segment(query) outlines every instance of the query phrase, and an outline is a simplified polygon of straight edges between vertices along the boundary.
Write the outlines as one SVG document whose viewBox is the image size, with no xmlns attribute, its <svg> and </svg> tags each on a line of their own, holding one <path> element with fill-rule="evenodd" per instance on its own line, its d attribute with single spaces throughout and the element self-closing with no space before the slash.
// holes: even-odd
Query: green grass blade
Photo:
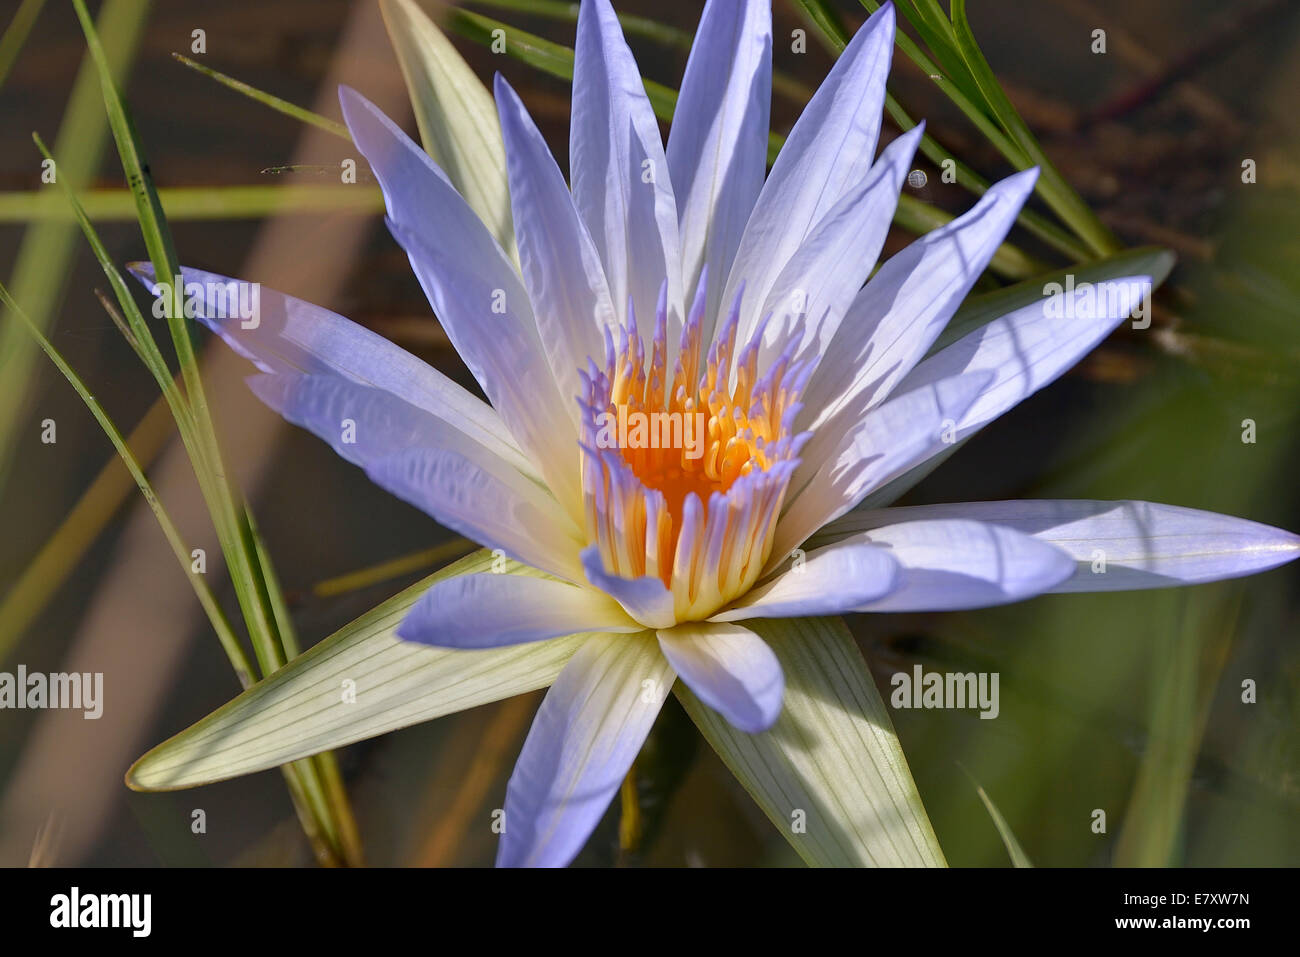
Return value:
<svg viewBox="0 0 1300 957">
<path fill-rule="evenodd" d="M 1051 162 L 1002 89 L 975 39 L 965 12 L 965 0 L 952 0 L 952 20 L 958 47 L 985 101 L 1002 127 L 1017 143 L 1028 161 L 1025 165 L 1039 165 L 1041 172 L 1036 190 L 1051 207 L 1099 257 L 1120 250 L 1120 244 L 1113 234 L 1097 217 Z"/>
<path fill-rule="evenodd" d="M 986 809 L 1000 837 L 1014 867 L 1019 868 L 1032 868 L 1033 864 L 1016 837 L 1009 824 L 984 789 L 972 776 L 971 781 Z"/>
<path fill-rule="evenodd" d="M 285 656 L 269 593 L 272 586 L 261 573 L 239 496 L 229 484 L 184 311 L 176 307 L 181 298 L 179 289 L 165 299 L 164 311 L 180 367 L 193 425 L 191 458 L 216 529 L 261 672 L 265 677 L 284 664 Z M 83 0 L 72 0 L 92 57 L 98 68 L 105 107 L 129 187 L 135 199 L 141 232 L 160 282 L 182 275 L 173 240 L 128 110 L 117 88 Z M 347 853 L 339 841 L 347 824 L 333 816 L 338 806 L 325 798 L 318 766 L 309 762 L 285 771 L 286 775 L 297 775 L 298 781 L 289 780 L 300 810 L 308 812 L 302 819 L 310 837 L 322 831 L 340 858 Z M 135 308 L 123 301 L 124 312 Z"/>
<path fill-rule="evenodd" d="M 1179 593 L 1176 628 L 1155 636 L 1157 644 L 1151 651 L 1151 660 L 1159 664 L 1151 669 L 1149 716 L 1149 733 L 1115 847 L 1113 863 L 1116 867 L 1176 867 L 1184 864 L 1187 809 L 1195 769 L 1204 744 L 1206 726 L 1240 620 L 1245 589 L 1230 584 Z"/>
<path fill-rule="evenodd" d="M 40 223 L 25 233 L 8 283 L 15 300 L 23 303 L 28 315 L 44 333 L 51 328 L 66 294 L 65 280 L 76 252 L 76 230 L 66 223 Z M 59 128 L 56 146 L 66 162 L 56 172 L 59 180 L 77 187 L 89 181 L 98 168 L 109 132 L 100 97 L 98 66 L 89 55 L 81 64 Z M 0 489 L 4 485 L 17 444 L 13 431 L 21 425 L 32 390 L 32 377 L 40 351 L 16 320 L 0 323 Z M 100 10 L 104 49 L 116 75 L 124 72 L 133 58 L 149 7 L 147 0 L 106 0 Z"/>
<path fill-rule="evenodd" d="M 244 82 L 199 63 L 179 53 L 172 53 L 173 59 L 227 87 L 292 118 L 316 127 L 350 142 L 352 137 L 346 127 L 342 124 L 269 93 L 260 90 Z"/>
<path fill-rule="evenodd" d="M 159 277 L 174 277 L 180 275 L 180 266 L 169 227 L 156 192 L 134 125 L 119 92 L 93 23 L 82 0 L 73 0 L 73 5 L 85 35 L 88 48 L 100 74 L 101 92 L 128 185 L 136 204 L 136 211 L 145 245 Z M 190 331 L 183 316 L 170 315 L 176 310 L 168 309 L 168 322 L 190 400 L 201 413 L 200 420 L 207 418 L 204 390 L 200 381 Z"/>
<path fill-rule="evenodd" d="M 23 0 L 0 39 L 0 88 L 2 88 L 44 5 L 45 0 Z"/>
<path fill-rule="evenodd" d="M 1027 165 L 1021 148 L 997 126 L 981 105 L 982 97 L 970 95 L 948 75 L 904 32 L 898 30 L 895 41 L 898 48 L 940 88 L 1000 153 L 1020 168 Z M 875 0 L 860 0 L 861 5 L 870 12 L 875 12 L 881 5 Z"/>
<path fill-rule="evenodd" d="M 1022 209 L 1017 218 L 1018 223 L 1036 236 L 1074 261 L 1091 258 L 1090 250 L 1046 218 L 1029 209 Z M 838 58 L 851 38 L 836 10 L 824 0 L 798 0 L 810 20 L 819 30 L 829 51 Z M 931 134 L 925 133 L 919 145 L 919 151 L 938 167 L 949 161 L 953 163 L 956 183 L 976 195 L 982 195 L 988 190 L 990 183 L 940 145 Z M 903 132 L 913 129 L 918 124 L 892 94 L 886 93 L 885 109 Z M 993 267 L 995 272 L 1006 275 L 1005 269 L 1016 269 L 1005 258 Z M 1020 270 L 1015 278 L 1022 278 L 1027 274 Z M 901 34 L 898 41 L 900 46 L 905 38 Z"/>
<path fill-rule="evenodd" d="M 384 211 L 382 194 L 375 186 L 334 186 L 310 185 L 265 185 L 161 188 L 156 192 L 171 221 L 257 219 L 282 214 L 345 213 L 370 216 Z M 73 211 L 51 190 L 0 192 L 0 224 L 33 222 L 66 223 L 76 220 Z M 93 222 L 136 222 L 136 207 L 133 193 L 123 189 L 104 188 L 81 192 L 80 200 L 86 214 Z"/>
<path fill-rule="evenodd" d="M 302 781 L 304 794 L 314 811 L 314 815 L 330 832 L 326 835 L 329 845 L 341 848 L 344 861 L 359 865 L 363 860 L 363 849 L 359 833 L 349 805 L 337 759 L 333 752 L 326 751 L 292 764 Z M 257 561 L 267 600 L 272 608 L 284 659 L 288 661 L 302 653 L 291 615 L 270 556 L 251 509 L 245 509 L 246 530 Z"/>
<path fill-rule="evenodd" d="M 831 51 L 838 55 L 848 43 L 851 36 L 838 11 L 826 0 L 797 0 L 808 20 L 817 27 L 828 41 Z"/>
<path fill-rule="evenodd" d="M 191 438 L 194 426 L 190 410 L 143 317 L 130 294 L 126 283 L 80 205 L 71 187 L 64 183 L 62 189 L 87 240 L 126 315 L 116 313 L 105 303 L 115 321 L 120 319 L 127 339 L 157 383 L 175 418 L 183 436 Z M 40 137 L 36 135 L 34 139 L 41 153 L 48 159 L 54 160 Z"/>
<path fill-rule="evenodd" d="M 618 18 L 625 35 L 632 37 L 639 37 L 684 51 L 689 49 L 694 37 L 691 33 L 646 17 L 623 13 L 617 13 Z M 566 0 L 469 0 L 480 7 L 508 10 L 538 17 L 576 23 L 578 15 L 578 4 Z"/>
<path fill-rule="evenodd" d="M 268 551 L 262 538 L 251 509 L 246 508 L 244 514 L 246 533 L 260 569 L 259 579 L 266 584 L 267 600 L 272 609 L 282 650 L 286 660 L 297 656 L 301 651 L 292 619 Z"/>
<path fill-rule="evenodd" d="M 1073 261 L 1081 261 L 1092 257 L 1091 250 L 1047 218 L 1028 208 L 1022 208 L 1017 217 L 1017 222 L 1029 232 Z M 922 137 L 918 150 L 937 167 L 942 168 L 945 162 L 951 161 L 956 183 L 976 195 L 983 195 L 990 187 L 990 182 L 954 156 L 927 132 Z M 917 124 L 891 94 L 886 96 L 886 109 L 904 132 L 911 129 Z"/>
<path fill-rule="evenodd" d="M 913 27 L 934 56 L 950 82 L 960 88 L 967 98 L 978 101 L 979 97 L 978 89 L 960 53 L 951 23 L 936 0 L 895 0 L 896 7 Z"/>
<path fill-rule="evenodd" d="M 428 549 L 405 555 L 365 568 L 318 582 L 312 588 L 312 594 L 318 597 L 331 597 L 368 587 L 421 570 L 435 567 L 449 560 L 460 557 L 479 546 L 465 538 L 456 538 Z"/>
<path fill-rule="evenodd" d="M 229 569 L 260 666 L 264 674 L 278 666 L 277 638 L 271 610 L 261 596 L 255 565 L 240 532 L 242 521 L 234 492 L 229 486 L 198 367 L 190 331 L 184 312 L 175 307 L 179 294 L 167 301 L 164 311 L 185 386 L 185 392 L 194 422 L 198 456 L 193 458 Z M 100 71 L 101 89 L 109 122 L 136 206 L 141 232 L 158 277 L 177 277 L 181 272 L 170 231 L 130 116 L 114 82 L 96 32 L 82 0 L 72 0 L 92 56 Z"/>
<path fill-rule="evenodd" d="M 201 578 L 191 572 L 191 556 L 183 538 L 158 498 L 124 437 L 85 384 L 34 323 L 11 297 L 5 286 L 0 285 L 0 300 L 23 325 L 76 391 L 110 440 L 135 481 L 150 508 L 154 513 L 173 551 L 231 662 L 242 685 L 248 688 L 253 678 L 250 664 L 234 632 L 207 585 Z"/>
</svg>

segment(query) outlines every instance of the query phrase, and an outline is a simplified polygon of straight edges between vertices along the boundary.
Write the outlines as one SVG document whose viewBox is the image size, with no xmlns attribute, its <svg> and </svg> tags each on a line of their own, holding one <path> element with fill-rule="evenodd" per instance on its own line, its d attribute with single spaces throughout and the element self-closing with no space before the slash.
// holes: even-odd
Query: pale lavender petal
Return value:
<svg viewBox="0 0 1300 957">
<path fill-rule="evenodd" d="M 629 633 L 645 630 L 630 620 L 617 603 L 603 593 L 564 582 L 524 575 L 491 573 L 455 576 L 436 583 L 416 602 L 396 630 L 398 638 L 447 648 L 478 649 L 537 641 L 584 632 Z"/>
<path fill-rule="evenodd" d="M 889 594 L 898 584 L 899 564 L 888 550 L 863 541 L 829 546 L 798 557 L 791 566 L 753 589 L 726 609 L 710 618 L 712 622 L 726 622 L 754 618 L 804 617 L 838 614 Z"/>
<path fill-rule="evenodd" d="M 638 320 L 646 321 L 655 316 L 660 286 L 667 280 L 668 341 L 674 344 L 682 315 L 681 258 L 676 203 L 659 129 L 638 69 L 608 0 L 585 0 L 579 7 L 572 90 L 570 137 L 571 186 L 574 200 L 601 254 L 616 314 L 624 319 L 630 297 Z"/>
<path fill-rule="evenodd" d="M 744 232 L 720 302 L 730 304 L 743 284 L 744 294 L 738 341 L 745 342 L 761 317 L 757 303 L 763 303 L 782 269 L 820 220 L 840 201 L 844 194 L 858 185 L 871 167 L 881 123 L 885 89 L 894 40 L 894 10 L 887 2 L 858 30 L 804 110 L 785 143 L 762 190 Z"/>
<path fill-rule="evenodd" d="M 587 580 L 593 585 L 611 596 L 635 619 L 649 628 L 663 628 L 671 626 L 675 621 L 673 596 L 660 579 L 652 576 L 644 576 L 634 579 L 625 578 L 612 574 L 605 568 L 601 557 L 599 545 L 592 545 L 581 552 L 580 558 Z"/>
<path fill-rule="evenodd" d="M 371 480 L 458 532 L 489 547 L 500 548 L 511 557 L 574 582 L 583 580 L 578 558 L 580 533 L 543 487 L 509 467 L 432 416 L 383 391 L 367 388 L 330 376 L 282 375 L 254 375 L 248 383 L 258 397 L 290 422 L 314 432 L 344 458 L 364 468 Z"/>
<path fill-rule="evenodd" d="M 768 570 L 782 563 L 793 549 L 824 524 L 850 510 L 870 492 L 949 445 L 955 424 L 991 381 L 989 373 L 973 373 L 936 382 L 922 390 L 908 391 L 872 410 L 844 438 L 834 459 L 825 460 L 801 488 L 791 487 L 788 506 L 778 522 Z"/>
<path fill-rule="evenodd" d="M 429 365 L 379 335 L 331 311 L 253 283 L 185 267 L 181 275 L 192 296 L 196 317 L 236 351 L 264 372 L 336 376 L 347 381 L 387 391 L 403 401 L 432 414 L 525 474 L 536 476 L 536 468 L 524 457 L 491 407 Z M 128 268 L 155 296 L 158 290 L 151 262 L 132 263 Z M 252 307 L 249 316 L 243 315 L 245 305 Z"/>
<path fill-rule="evenodd" d="M 561 867 L 567 865 L 580 850 L 605 811 L 641 747 L 676 677 L 651 635 L 594 636 L 567 663 L 545 697 L 530 730 L 507 787 L 504 824 L 497 855 L 497 866 Z"/>
<path fill-rule="evenodd" d="M 815 436 L 842 433 L 844 423 L 857 421 L 871 407 L 886 398 L 897 383 L 918 363 L 949 322 L 1011 228 L 1035 184 L 1039 172 L 1032 168 L 994 184 L 968 213 L 918 239 L 884 263 L 878 273 L 858 292 L 810 379 L 804 398 Z M 814 459 L 819 452 L 814 448 L 809 454 Z"/>
<path fill-rule="evenodd" d="M 897 521 L 845 539 L 842 545 L 869 543 L 889 550 L 901 566 L 897 588 L 882 598 L 856 606 L 857 611 L 885 612 L 942 611 L 983 607 L 1023 600 L 1053 589 L 1073 573 L 1075 565 L 1067 552 L 1015 530 L 990 523 L 955 519 L 914 521 L 895 515 Z"/>
<path fill-rule="evenodd" d="M 577 371 L 587 368 L 589 358 L 603 364 L 605 354 L 603 330 L 615 327 L 615 313 L 598 251 L 578 213 L 559 167 L 529 114 L 510 85 L 498 74 L 495 81 L 496 98 L 507 155 L 512 211 L 522 268 L 544 349 L 563 398 L 573 400 L 583 392 Z M 570 402 L 572 415 L 578 416 L 577 402 Z"/>
<path fill-rule="evenodd" d="M 695 291 L 705 265 L 711 278 L 704 314 L 710 321 L 720 311 L 722 288 L 765 177 L 771 91 L 771 13 L 769 0 L 711 0 L 705 5 L 684 74 L 665 153 L 677 203 L 681 235 L 683 291 Z M 704 330 L 705 342 L 712 337 Z"/>
<path fill-rule="evenodd" d="M 348 87 L 339 88 L 344 116 L 358 147 L 370 163 L 384 193 L 390 230 L 406 251 L 415 272 L 446 333 L 521 448 L 539 467 L 546 481 L 571 517 L 581 518 L 579 490 L 572 452 L 578 432 L 569 401 L 563 400 L 545 358 L 527 293 L 508 256 L 434 162 L 374 105 Z"/>
<path fill-rule="evenodd" d="M 717 711 L 739 730 L 749 733 L 760 733 L 771 727 L 780 715 L 784 690 L 784 675 L 776 656 L 761 638 L 743 626 L 723 623 L 691 622 L 657 632 L 660 648 L 675 672 L 705 704 Z"/>
<path fill-rule="evenodd" d="M 904 507 L 852 513 L 832 524 L 818 540 L 856 534 L 886 523 L 963 519 L 1005 526 L 1049 544 L 1069 555 L 1074 563 L 1072 575 L 1050 589 L 1056 592 L 1108 591 L 1178 586 L 1244 576 L 1269 569 L 1300 557 L 1300 536 L 1271 526 L 1207 511 L 1139 501 L 1022 500 Z"/>
<path fill-rule="evenodd" d="M 765 328 L 761 365 L 787 347 L 790 331 L 789 321 L 802 318 L 806 324 L 802 345 L 814 356 L 820 356 L 870 275 L 889 230 L 902 185 L 924 130 L 923 123 L 889 143 L 862 183 L 850 190 L 822 219 L 782 269 L 760 313 L 774 318 Z"/>
<path fill-rule="evenodd" d="M 991 377 L 987 388 L 956 425 L 952 442 L 928 458 L 917 461 L 909 472 L 899 476 L 895 484 L 874 491 L 866 503 L 875 507 L 892 502 L 928 474 L 985 425 L 1061 375 L 1095 347 L 1150 294 L 1150 278 L 1134 277 L 1104 282 L 1089 287 L 1094 297 L 1091 306 L 1087 300 L 1063 295 L 1038 302 L 999 318 L 968 334 L 916 366 L 893 391 L 900 392 L 953 374 L 983 372 Z M 821 453 L 814 440 L 804 451 L 805 459 L 813 461 Z M 853 421 L 841 411 L 838 421 Z"/>
<path fill-rule="evenodd" d="M 1087 288 L 1092 300 L 1085 298 L 1085 288 L 1078 289 L 1076 297 L 1049 297 L 991 322 L 921 362 L 898 385 L 896 391 L 908 390 L 959 374 L 982 372 L 993 376 L 985 390 L 958 421 L 957 440 L 964 439 L 1064 373 L 1092 349 L 1131 314 L 1151 292 L 1151 280 L 1147 275 L 1106 281 Z"/>
</svg>

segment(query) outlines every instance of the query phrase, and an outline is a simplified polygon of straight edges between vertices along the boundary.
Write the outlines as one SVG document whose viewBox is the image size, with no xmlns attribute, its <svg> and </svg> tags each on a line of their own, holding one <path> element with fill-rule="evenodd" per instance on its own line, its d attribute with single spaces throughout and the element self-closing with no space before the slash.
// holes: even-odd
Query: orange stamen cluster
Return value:
<svg viewBox="0 0 1300 957">
<path fill-rule="evenodd" d="M 658 577 L 673 593 L 679 621 L 703 617 L 749 588 L 769 555 L 773 531 L 804 436 L 791 435 L 806 367 L 792 360 L 793 348 L 781 354 L 761 376 L 758 362 L 762 323 L 737 356 L 738 309 L 734 308 L 705 356 L 702 329 L 704 281 L 683 329 L 671 379 L 667 376 L 666 315 L 662 295 L 649 360 L 633 319 L 616 340 L 607 331 L 605 370 L 590 364 L 583 376 L 583 483 L 588 542 L 599 545 L 605 571 L 624 578 Z"/>
</svg>

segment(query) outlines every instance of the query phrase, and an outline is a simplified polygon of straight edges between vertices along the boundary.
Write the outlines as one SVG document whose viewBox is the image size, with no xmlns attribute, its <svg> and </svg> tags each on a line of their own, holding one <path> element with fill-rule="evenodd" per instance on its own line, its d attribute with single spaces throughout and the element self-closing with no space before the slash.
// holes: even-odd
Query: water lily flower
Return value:
<svg viewBox="0 0 1300 957">
<path fill-rule="evenodd" d="M 852 38 L 765 176 L 772 46 L 770 5 L 764 0 L 712 0 L 704 7 L 666 149 L 636 66 L 608 0 L 580 4 L 573 81 L 569 184 L 515 91 L 498 75 L 494 87 L 506 152 L 518 266 L 427 154 L 358 92 L 340 91 L 347 126 L 382 186 L 390 231 L 406 252 L 433 309 L 490 405 L 378 335 L 310 303 L 263 290 L 255 323 L 222 315 L 216 293 L 199 301 L 199 318 L 261 371 L 249 381 L 259 398 L 289 421 L 314 432 L 378 484 L 458 532 L 527 566 L 536 573 L 463 575 L 438 582 L 410 609 L 397 634 L 411 641 L 467 650 L 591 633 L 546 694 L 508 784 L 499 865 L 566 865 L 581 848 L 627 772 L 675 679 L 742 731 L 761 734 L 780 715 L 785 679 L 774 652 L 745 622 L 756 618 L 978 608 L 1052 592 L 1170 586 L 1250 574 L 1298 557 L 1300 538 L 1263 525 L 1195 510 L 1136 502 L 1022 501 L 872 509 L 979 429 L 1063 373 L 1133 313 L 1151 285 L 1144 275 L 1105 282 L 1062 314 L 1039 301 L 986 324 L 943 348 L 931 349 L 1016 219 L 1038 175 L 1030 169 L 995 183 L 970 211 L 908 246 L 873 272 L 922 131 L 916 127 L 875 154 L 896 23 L 887 3 Z M 611 441 L 605 426 L 615 412 L 663 423 L 702 422 L 699 443 Z M 187 269 L 185 281 L 216 290 L 231 280 Z"/>
</svg>

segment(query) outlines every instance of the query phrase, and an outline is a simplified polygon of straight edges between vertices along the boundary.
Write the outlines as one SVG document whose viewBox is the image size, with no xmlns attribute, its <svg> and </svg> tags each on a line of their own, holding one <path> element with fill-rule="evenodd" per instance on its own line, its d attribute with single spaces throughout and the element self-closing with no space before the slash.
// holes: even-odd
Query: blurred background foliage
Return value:
<svg viewBox="0 0 1300 957">
<path fill-rule="evenodd" d="M 1160 244 L 1180 255 L 1147 330 L 1121 329 L 1074 371 L 982 433 L 904 499 L 906 503 L 1033 497 L 1138 498 L 1211 509 L 1300 530 L 1300 244 L 1299 18 L 1295 4 L 1271 1 L 976 0 L 967 11 L 984 56 L 1061 174 L 1124 246 Z M 895 726 L 950 864 L 1007 866 L 1008 853 L 974 783 L 981 785 L 1034 865 L 1280 865 L 1300 861 L 1300 570 L 1294 565 L 1245 580 L 1176 591 L 1052 596 L 985 612 L 849 618 L 885 697 L 897 669 L 999 671 L 1002 713 L 894 711 Z M 0 344 L 0 669 L 105 671 L 107 701 L 101 721 L 47 712 L 0 712 L 0 864 L 305 864 L 314 860 L 283 784 L 271 772 L 183 793 L 134 795 L 120 781 L 131 759 L 231 698 L 240 688 L 124 469 L 105 469 L 113 451 L 77 396 L 6 317 Z M 108 0 L 92 12 L 135 117 L 183 262 L 255 280 L 325 305 L 387 335 L 472 388 L 370 200 L 334 183 L 349 143 L 276 114 L 174 61 L 174 51 L 337 120 L 333 84 L 346 80 L 415 129 L 376 6 L 367 0 L 229 0 L 218 14 L 200 0 Z M 105 279 L 62 203 L 42 205 L 37 130 L 60 159 L 60 176 L 82 193 L 114 261 L 144 256 L 131 207 L 97 191 L 124 187 L 80 28 L 68 3 L 21 0 L 0 18 L 0 275 L 126 432 L 140 423 L 136 449 L 185 532 L 201 540 L 204 514 L 186 499 L 184 469 L 169 464 L 167 419 L 150 412 L 157 393 L 95 296 Z M 303 643 L 313 643 L 459 551 L 446 532 L 378 489 L 307 434 L 283 426 L 242 391 L 240 362 L 203 359 L 230 464 L 253 504 Z M 370 863 L 488 864 L 495 850 L 490 820 L 539 697 L 532 694 L 350 746 L 339 757 Z M 579 860 L 579 864 L 789 864 L 797 860 L 671 699 L 625 790 Z M 813 4 L 776 0 L 774 132 L 785 133 L 830 64 L 834 44 L 807 14 L 819 9 L 855 29 L 867 12 L 853 0 Z M 897 52 L 890 91 L 944 148 L 986 179 L 1003 177 L 1011 166 L 924 72 Z M 453 11 L 448 32 L 481 78 L 501 69 L 525 98 L 563 167 L 567 162 L 568 83 L 482 46 L 472 17 Z M 617 2 L 647 79 L 677 85 L 699 8 L 694 2 Z M 494 0 L 457 6 L 571 47 L 567 5 Z M 913 198 L 954 213 L 972 201 L 927 159 Z M 1031 230 L 1011 237 L 1030 258 L 1060 268 L 1071 260 Z M 344 575 L 415 552 L 422 558 L 362 588 Z M 299 187 L 297 212 L 268 203 L 268 188 Z M 237 608 L 226 577 L 211 576 L 222 603 Z M 58 443 L 40 443 L 41 420 L 58 422 Z M 808 31 L 807 53 L 790 51 L 794 29 Z M 206 54 L 191 53 L 194 29 L 206 31 Z M 206 811 L 206 834 L 190 831 L 195 808 Z M 1257 683 L 1257 702 L 1242 703 L 1245 680 Z M 1106 833 L 1093 832 L 1094 810 L 1106 811 Z M 1096 29 L 1106 30 L 1106 53 L 1093 53 Z M 886 255 L 911 238 L 896 228 Z M 1258 181 L 1241 181 L 1250 158 Z"/>
</svg>

